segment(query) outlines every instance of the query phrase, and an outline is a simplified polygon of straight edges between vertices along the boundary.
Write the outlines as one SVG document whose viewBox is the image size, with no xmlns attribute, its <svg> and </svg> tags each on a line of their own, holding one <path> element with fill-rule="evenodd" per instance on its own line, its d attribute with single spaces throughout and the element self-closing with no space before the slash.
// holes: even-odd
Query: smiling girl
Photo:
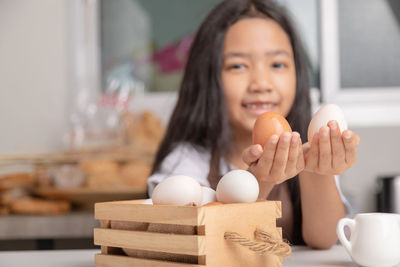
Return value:
<svg viewBox="0 0 400 267">
<path fill-rule="evenodd" d="M 283 236 L 293 244 L 306 244 L 315 248 L 328 248 L 336 242 L 337 238 L 335 230 L 337 221 L 345 215 L 344 204 L 334 175 L 340 174 L 355 163 L 359 137 L 348 129 L 341 134 L 337 122 L 331 121 L 316 134 L 311 143 L 302 144 L 301 138 L 307 137 L 307 128 L 311 118 L 308 77 L 302 46 L 284 10 L 273 1 L 263 0 L 227 0 L 215 7 L 199 28 L 190 52 L 177 103 L 170 120 L 166 135 L 158 151 L 151 176 L 148 181 L 150 196 L 156 184 L 172 174 L 183 174 L 197 179 L 201 184 L 215 188 L 222 175 L 233 169 L 247 169 L 255 175 L 260 185 L 259 200 L 282 200 L 283 217 L 278 223 L 283 229 Z M 252 144 L 252 130 L 257 117 L 267 111 L 275 111 L 287 118 L 294 133 L 285 132 L 268 140 L 264 147 Z"/>
</svg>

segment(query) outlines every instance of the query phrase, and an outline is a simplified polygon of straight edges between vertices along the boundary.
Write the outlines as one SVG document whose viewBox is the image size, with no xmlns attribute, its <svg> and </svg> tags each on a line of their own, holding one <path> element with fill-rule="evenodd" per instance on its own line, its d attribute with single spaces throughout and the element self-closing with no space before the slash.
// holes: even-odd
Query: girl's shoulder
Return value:
<svg viewBox="0 0 400 267">
<path fill-rule="evenodd" d="M 200 164 L 205 162 L 209 163 L 211 155 L 210 151 L 200 146 L 185 142 L 183 142 L 176 145 L 173 149 L 165 158 L 161 165 L 161 169 L 165 168 L 169 169 L 178 167 L 180 165 L 188 165 L 194 167 Z"/>
<path fill-rule="evenodd" d="M 172 151 L 167 157 L 185 156 L 202 157 L 210 157 L 210 151 L 207 149 L 198 145 L 193 144 L 186 142 L 181 142 L 176 145 Z"/>
<path fill-rule="evenodd" d="M 188 143 L 179 143 L 174 148 L 165 158 L 161 164 L 159 171 L 150 176 L 147 182 L 150 196 L 152 191 L 157 184 L 166 178 L 173 175 L 185 175 L 193 178 L 203 185 L 209 186 L 208 176 L 210 165 L 210 159 L 211 155 L 210 151 L 202 147 Z"/>
<path fill-rule="evenodd" d="M 203 147 L 189 143 L 185 142 L 186 143 L 179 143 L 165 159 L 163 165 L 162 163 L 162 168 L 167 166 L 167 169 L 173 168 L 177 168 L 181 170 L 183 169 L 192 168 L 197 169 L 202 168 L 209 165 L 211 155 L 210 151 Z M 207 166 L 207 174 L 209 168 Z"/>
</svg>

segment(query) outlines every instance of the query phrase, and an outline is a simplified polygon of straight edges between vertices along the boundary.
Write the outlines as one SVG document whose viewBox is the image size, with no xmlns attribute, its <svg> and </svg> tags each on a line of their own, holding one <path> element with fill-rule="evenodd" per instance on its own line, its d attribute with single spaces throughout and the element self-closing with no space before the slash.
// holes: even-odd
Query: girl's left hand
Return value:
<svg viewBox="0 0 400 267">
<path fill-rule="evenodd" d="M 305 170 L 307 171 L 316 173 L 322 175 L 336 175 L 341 174 L 355 164 L 357 155 L 356 150 L 360 142 L 359 136 L 350 130 L 346 130 L 341 134 L 337 121 L 330 121 L 327 126 L 321 127 L 318 133 L 315 134 L 312 140 L 311 147 L 310 147 L 308 142 L 303 145 L 303 149 L 305 152 Z"/>
</svg>

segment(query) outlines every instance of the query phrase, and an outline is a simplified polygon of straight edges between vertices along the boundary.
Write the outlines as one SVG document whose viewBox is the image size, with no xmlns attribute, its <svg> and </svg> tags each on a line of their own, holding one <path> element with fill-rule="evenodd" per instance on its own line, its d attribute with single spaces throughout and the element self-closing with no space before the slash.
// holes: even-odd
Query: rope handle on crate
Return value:
<svg viewBox="0 0 400 267">
<path fill-rule="evenodd" d="M 225 232 L 224 237 L 227 240 L 238 243 L 243 246 L 259 254 L 273 254 L 280 257 L 288 257 L 291 253 L 291 248 L 287 241 L 275 239 L 268 233 L 262 230 L 257 229 L 254 233 L 255 235 L 255 239 L 260 241 L 253 241 L 247 238 L 243 237 L 237 232 Z"/>
</svg>

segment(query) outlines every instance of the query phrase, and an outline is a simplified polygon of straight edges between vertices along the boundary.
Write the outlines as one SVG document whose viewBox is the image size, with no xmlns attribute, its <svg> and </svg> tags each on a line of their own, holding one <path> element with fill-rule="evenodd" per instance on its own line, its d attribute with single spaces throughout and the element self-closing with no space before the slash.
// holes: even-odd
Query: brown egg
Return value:
<svg viewBox="0 0 400 267">
<path fill-rule="evenodd" d="M 265 144 L 270 137 L 275 134 L 279 136 L 281 134 L 286 131 L 287 132 L 293 132 L 289 124 L 285 118 L 279 114 L 275 112 L 269 111 L 271 112 L 266 112 L 260 115 L 257 119 L 253 128 L 253 144 L 259 144 L 264 147 Z"/>
<path fill-rule="evenodd" d="M 204 205 L 202 206 L 207 206 L 218 205 L 222 205 L 223 203 L 216 201 L 215 202 L 211 202 Z"/>
</svg>

